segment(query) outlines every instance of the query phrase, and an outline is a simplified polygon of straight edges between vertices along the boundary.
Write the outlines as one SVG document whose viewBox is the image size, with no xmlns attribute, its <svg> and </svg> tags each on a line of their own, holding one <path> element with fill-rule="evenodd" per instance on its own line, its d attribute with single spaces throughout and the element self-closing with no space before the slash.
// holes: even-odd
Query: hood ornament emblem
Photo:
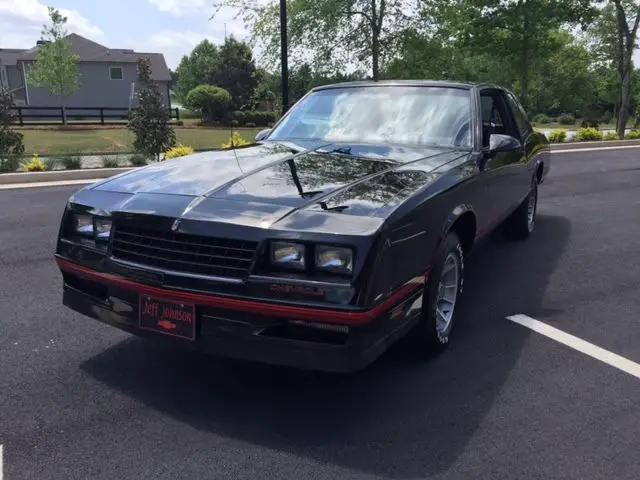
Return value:
<svg viewBox="0 0 640 480">
<path fill-rule="evenodd" d="M 171 226 L 170 230 L 173 232 L 175 232 L 178 230 L 180 223 L 180 219 L 176 219 Z"/>
</svg>

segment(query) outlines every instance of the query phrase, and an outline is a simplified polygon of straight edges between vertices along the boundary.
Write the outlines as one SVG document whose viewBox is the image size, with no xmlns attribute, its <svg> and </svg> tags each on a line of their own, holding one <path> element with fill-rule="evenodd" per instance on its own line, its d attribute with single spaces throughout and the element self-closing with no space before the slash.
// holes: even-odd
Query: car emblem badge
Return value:
<svg viewBox="0 0 640 480">
<path fill-rule="evenodd" d="M 171 226 L 171 230 L 172 232 L 176 232 L 178 230 L 180 223 L 180 219 L 176 219 Z"/>
</svg>

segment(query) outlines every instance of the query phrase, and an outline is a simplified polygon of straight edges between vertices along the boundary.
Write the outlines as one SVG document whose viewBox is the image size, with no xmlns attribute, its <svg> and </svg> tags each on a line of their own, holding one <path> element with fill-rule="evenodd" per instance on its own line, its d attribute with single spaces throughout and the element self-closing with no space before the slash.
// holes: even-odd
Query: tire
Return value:
<svg viewBox="0 0 640 480">
<path fill-rule="evenodd" d="M 445 238 L 435 252 L 428 279 L 424 287 L 421 319 L 409 335 L 409 347 L 411 355 L 420 358 L 429 358 L 442 352 L 447 348 L 452 331 L 455 325 L 456 306 L 462 293 L 464 280 L 464 256 L 460 239 L 456 233 L 451 232 Z M 438 313 L 439 309 L 439 295 L 446 292 L 440 285 L 448 280 L 453 284 L 446 293 L 451 300 L 453 294 L 453 306 L 450 318 L 448 321 Z M 455 270 L 457 280 L 453 278 L 451 268 Z M 441 306 L 446 303 L 441 301 Z"/>
<path fill-rule="evenodd" d="M 528 195 L 519 206 L 505 221 L 503 225 L 503 230 L 507 238 L 518 241 L 524 240 L 528 238 L 534 230 L 537 211 L 538 193 L 538 185 L 537 178 L 534 176 L 531 183 L 531 189 Z"/>
</svg>

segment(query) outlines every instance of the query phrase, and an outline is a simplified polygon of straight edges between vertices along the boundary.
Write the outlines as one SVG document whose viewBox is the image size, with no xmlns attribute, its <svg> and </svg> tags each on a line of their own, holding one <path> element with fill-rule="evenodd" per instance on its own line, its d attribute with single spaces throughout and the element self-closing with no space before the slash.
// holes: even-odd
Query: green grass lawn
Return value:
<svg viewBox="0 0 640 480">
<path fill-rule="evenodd" d="M 36 153 L 43 156 L 61 152 L 90 154 L 95 153 L 127 153 L 133 151 L 132 146 L 134 135 L 125 128 L 105 129 L 67 130 L 45 129 L 18 129 L 24 136 L 25 154 L 30 155 Z M 202 149 L 220 148 L 221 144 L 228 141 L 230 137 L 230 130 L 217 128 L 185 128 L 175 127 L 177 142 L 188 145 L 197 150 Z M 249 129 L 242 129 L 235 129 L 246 141 L 252 141 L 261 128 Z"/>
</svg>

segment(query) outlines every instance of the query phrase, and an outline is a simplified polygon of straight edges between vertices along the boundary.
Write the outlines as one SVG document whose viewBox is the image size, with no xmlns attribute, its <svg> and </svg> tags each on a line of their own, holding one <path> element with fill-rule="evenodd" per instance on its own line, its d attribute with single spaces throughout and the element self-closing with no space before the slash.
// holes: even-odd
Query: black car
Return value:
<svg viewBox="0 0 640 480">
<path fill-rule="evenodd" d="M 381 355 L 393 343 L 407 334 L 406 347 L 429 356 L 447 347 L 455 319 L 454 309 L 462 291 L 465 258 L 480 239 L 500 225 L 510 239 L 525 240 L 534 229 L 539 186 L 551 167 L 547 138 L 535 131 L 514 94 L 498 86 L 428 81 L 391 81 L 336 84 L 313 89 L 290 109 L 272 129 L 259 133 L 254 144 L 233 150 L 204 152 L 131 170 L 80 190 L 69 199 L 62 220 L 55 256 L 64 279 L 63 303 L 75 311 L 133 334 L 223 356 L 311 369 L 346 372 L 360 369 Z"/>
</svg>

